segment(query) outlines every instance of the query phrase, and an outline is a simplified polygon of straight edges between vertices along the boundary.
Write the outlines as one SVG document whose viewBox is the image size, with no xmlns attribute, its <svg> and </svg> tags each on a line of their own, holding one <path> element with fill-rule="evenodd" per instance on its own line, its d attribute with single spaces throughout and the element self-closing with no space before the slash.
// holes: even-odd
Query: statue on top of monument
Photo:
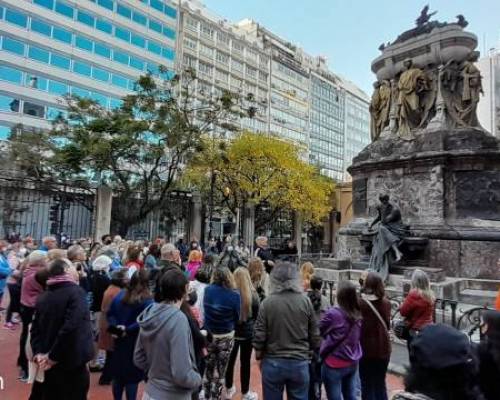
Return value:
<svg viewBox="0 0 500 400">
<path fill-rule="evenodd" d="M 379 273 L 384 281 L 386 281 L 389 273 L 389 267 L 392 261 L 398 262 L 403 256 L 398 247 L 404 237 L 409 235 L 408 226 L 403 224 L 400 209 L 390 201 L 389 195 L 385 194 L 380 194 L 379 199 L 380 203 L 377 207 L 377 211 L 378 215 L 370 225 L 368 230 L 371 230 L 375 224 L 379 223 L 376 236 L 373 242 L 373 248 L 369 268 Z"/>
<path fill-rule="evenodd" d="M 429 91 L 429 79 L 423 70 L 414 66 L 411 59 L 406 59 L 403 64 L 405 69 L 399 77 L 398 86 L 397 114 L 398 120 L 398 135 L 404 139 L 413 139 L 411 130 L 422 126 L 423 109 L 424 97 Z"/>
<path fill-rule="evenodd" d="M 374 89 L 369 110 L 371 115 L 371 130 L 372 142 L 379 138 L 382 131 L 389 123 L 389 115 L 391 104 L 391 92 L 390 81 L 384 80 L 381 82 L 376 81 L 374 84 Z"/>
<path fill-rule="evenodd" d="M 416 20 L 415 22 L 418 27 L 422 26 L 430 21 L 430 18 L 436 14 L 438 12 L 436 11 L 435 11 L 429 14 L 429 5 L 426 5 L 421 11 L 420 15 Z"/>
<path fill-rule="evenodd" d="M 478 60 L 479 56 L 479 51 L 472 51 L 464 63 L 461 72 L 461 76 L 463 80 L 462 97 L 462 107 L 459 108 L 459 115 L 466 126 L 477 126 L 479 125 L 476 114 L 477 108 L 480 98 L 480 94 L 484 94 L 482 86 L 482 78 L 479 70 L 475 64 Z"/>
</svg>

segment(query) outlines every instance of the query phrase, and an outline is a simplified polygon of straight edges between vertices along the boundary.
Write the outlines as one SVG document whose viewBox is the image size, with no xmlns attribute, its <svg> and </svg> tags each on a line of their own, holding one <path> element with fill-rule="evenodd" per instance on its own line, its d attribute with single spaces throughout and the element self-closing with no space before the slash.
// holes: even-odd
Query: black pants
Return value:
<svg viewBox="0 0 500 400">
<path fill-rule="evenodd" d="M 90 376 L 86 365 L 84 365 L 75 369 L 67 370 L 56 366 L 45 372 L 45 380 L 43 384 L 43 400 L 87 400 L 90 383 Z"/>
<path fill-rule="evenodd" d="M 20 311 L 22 323 L 22 331 L 20 337 L 20 344 L 18 360 L 18 366 L 22 369 L 23 373 L 28 373 L 28 361 L 26 355 L 25 349 L 29 331 L 29 328 L 32 321 L 35 310 L 35 308 L 25 306 L 21 305 Z"/>
<path fill-rule="evenodd" d="M 21 286 L 17 283 L 9 283 L 8 286 L 10 301 L 7 311 L 6 316 L 6 322 L 11 322 L 12 318 L 12 314 L 15 312 L 20 312 L 20 306 Z"/>
<path fill-rule="evenodd" d="M 249 390 L 252 346 L 252 340 L 250 339 L 243 340 L 235 339 L 234 346 L 231 352 L 225 375 L 225 384 L 227 388 L 231 388 L 233 385 L 234 368 L 239 349 L 241 349 L 240 356 L 240 374 L 241 390 L 242 394 L 246 394 Z"/>
<path fill-rule="evenodd" d="M 386 378 L 386 374 L 389 362 L 389 360 L 375 359 L 368 359 L 362 358 L 360 361 L 359 368 L 362 391 L 362 400 L 387 400 Z"/>
</svg>

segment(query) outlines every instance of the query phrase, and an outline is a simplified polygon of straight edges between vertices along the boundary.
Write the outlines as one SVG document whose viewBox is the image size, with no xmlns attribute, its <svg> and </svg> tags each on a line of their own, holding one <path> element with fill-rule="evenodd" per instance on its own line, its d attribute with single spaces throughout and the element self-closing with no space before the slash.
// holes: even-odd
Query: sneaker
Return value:
<svg viewBox="0 0 500 400">
<path fill-rule="evenodd" d="M 17 326 L 10 322 L 8 322 L 4 324 L 4 329 L 15 330 Z"/>
<path fill-rule="evenodd" d="M 230 387 L 232 388 L 226 388 L 226 392 L 225 396 L 226 400 L 230 400 L 236 394 L 236 390 L 235 386 Z"/>
<path fill-rule="evenodd" d="M 20 376 L 19 375 L 18 380 L 24 383 L 27 383 L 29 378 L 29 376 L 27 372 L 21 371 Z"/>
<path fill-rule="evenodd" d="M 257 393 L 250 391 L 242 395 L 242 400 L 258 400 L 258 396 Z"/>
</svg>

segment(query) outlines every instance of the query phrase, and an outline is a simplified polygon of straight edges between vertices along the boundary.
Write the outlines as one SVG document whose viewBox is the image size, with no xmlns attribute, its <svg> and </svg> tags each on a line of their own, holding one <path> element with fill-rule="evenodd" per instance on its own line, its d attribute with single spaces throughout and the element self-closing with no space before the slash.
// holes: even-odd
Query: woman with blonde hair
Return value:
<svg viewBox="0 0 500 400">
<path fill-rule="evenodd" d="M 310 288 L 310 282 L 315 272 L 313 264 L 310 262 L 307 262 L 303 263 L 300 269 L 300 273 L 304 290 L 304 291 L 308 291 Z"/>
<path fill-rule="evenodd" d="M 234 279 L 228 267 L 218 267 L 213 271 L 211 284 L 206 287 L 204 294 L 204 307 L 205 329 L 212 334 L 213 338 L 209 344 L 207 350 L 206 365 L 203 385 L 206 399 L 220 399 L 224 383 L 224 378 L 230 355 L 234 344 L 235 328 L 240 318 L 241 299 L 240 295 L 235 289 L 236 287 Z"/>
<path fill-rule="evenodd" d="M 202 252 L 199 250 L 192 250 L 189 254 L 187 267 L 186 268 L 188 275 L 189 280 L 191 281 L 195 280 L 195 277 L 197 272 L 200 268 L 202 264 Z"/>
<path fill-rule="evenodd" d="M 400 308 L 400 315 L 405 318 L 405 322 L 409 332 L 407 339 L 407 345 L 409 349 L 414 336 L 416 335 L 426 326 L 433 323 L 433 317 L 435 301 L 435 296 L 430 287 L 430 281 L 428 276 L 423 270 L 417 269 L 412 273 L 411 285 L 411 289 Z"/>
<path fill-rule="evenodd" d="M 259 296 L 261 301 L 268 295 L 269 291 L 269 275 L 265 270 L 264 265 L 261 259 L 257 257 L 255 257 L 249 260 L 248 267 L 248 271 L 254 288 Z"/>
<path fill-rule="evenodd" d="M 234 279 L 241 298 L 240 319 L 236 325 L 234 346 L 231 352 L 225 375 L 226 395 L 226 399 L 232 398 L 237 390 L 233 385 L 233 380 L 234 368 L 239 349 L 241 349 L 240 358 L 240 378 L 242 397 L 243 400 L 257 400 L 257 394 L 249 391 L 250 385 L 250 374 L 253 332 L 254 323 L 258 314 L 259 306 L 259 298 L 255 289 L 252 283 L 249 271 L 243 267 L 239 267 L 234 272 Z"/>
</svg>

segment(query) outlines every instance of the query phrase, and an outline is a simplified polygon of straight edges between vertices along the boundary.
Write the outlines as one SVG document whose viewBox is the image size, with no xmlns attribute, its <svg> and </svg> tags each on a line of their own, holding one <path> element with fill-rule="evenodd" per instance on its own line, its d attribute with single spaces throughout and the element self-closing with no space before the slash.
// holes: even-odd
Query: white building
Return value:
<svg viewBox="0 0 500 400">
<path fill-rule="evenodd" d="M 500 50 L 492 49 L 489 55 L 480 59 L 478 63 L 483 79 L 482 83 L 483 87 L 484 95 L 482 96 L 478 106 L 478 115 L 479 121 L 483 128 L 500 138 Z"/>
</svg>

